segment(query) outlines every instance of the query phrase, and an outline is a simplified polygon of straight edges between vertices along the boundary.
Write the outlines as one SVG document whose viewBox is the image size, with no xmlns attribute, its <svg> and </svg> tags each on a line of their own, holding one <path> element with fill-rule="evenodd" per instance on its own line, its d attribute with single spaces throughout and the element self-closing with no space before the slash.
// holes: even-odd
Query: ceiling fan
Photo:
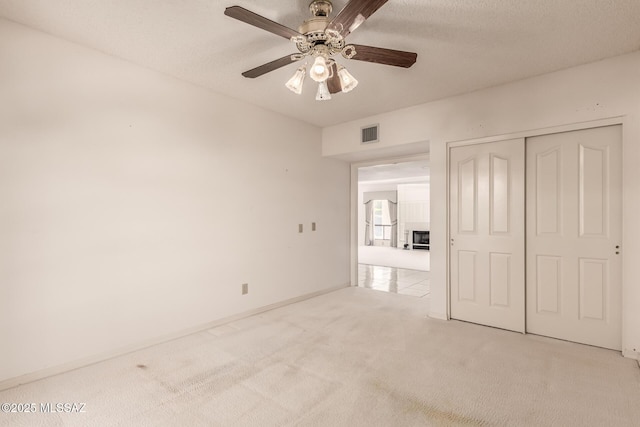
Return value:
<svg viewBox="0 0 640 427">
<path fill-rule="evenodd" d="M 272 61 L 242 73 L 244 77 L 255 78 L 294 62 L 309 58 L 314 59 L 309 71 L 309 76 L 319 84 L 316 100 L 324 100 L 331 99 L 331 94 L 351 91 L 359 83 L 345 68 L 333 59 L 334 55 L 341 54 L 344 58 L 408 68 L 416 62 L 417 53 L 346 43 L 344 39 L 389 0 L 351 0 L 333 19 L 328 18 L 332 11 L 332 4 L 330 0 L 314 0 L 308 5 L 313 17 L 304 21 L 297 31 L 238 6 L 232 6 L 225 9 L 225 15 L 291 40 L 296 45 L 298 52 Z M 297 69 L 292 78 L 286 83 L 286 87 L 298 94 L 302 94 L 302 86 L 307 70 L 307 63 Z"/>
</svg>

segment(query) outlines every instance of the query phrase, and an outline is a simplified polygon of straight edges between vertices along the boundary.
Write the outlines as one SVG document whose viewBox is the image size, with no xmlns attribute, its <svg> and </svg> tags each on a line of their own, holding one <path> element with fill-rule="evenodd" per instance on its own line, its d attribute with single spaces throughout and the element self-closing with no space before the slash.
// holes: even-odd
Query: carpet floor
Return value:
<svg viewBox="0 0 640 427">
<path fill-rule="evenodd" d="M 524 335 L 456 321 L 445 322 L 427 318 L 428 298 L 418 298 L 354 287 L 340 290 L 80 369 L 1 392 L 0 402 L 33 403 L 84 402 L 83 413 L 0 413 L 1 426 L 416 426 L 637 426 L 640 419 L 640 371 L 637 362 L 612 351 L 530 335 Z"/>
</svg>

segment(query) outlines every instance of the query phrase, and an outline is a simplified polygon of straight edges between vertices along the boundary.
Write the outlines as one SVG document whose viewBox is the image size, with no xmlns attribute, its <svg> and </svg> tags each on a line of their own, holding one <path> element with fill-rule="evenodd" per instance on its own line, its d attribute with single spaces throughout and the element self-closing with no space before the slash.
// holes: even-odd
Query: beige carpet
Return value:
<svg viewBox="0 0 640 427">
<path fill-rule="evenodd" d="M 636 361 L 623 358 L 616 352 L 533 336 L 527 336 L 470 324 L 427 319 L 428 300 L 358 288 L 349 288 L 339 291 L 38 382 L 0 392 L 0 402 L 86 402 L 85 413 L 51 414 L 0 414 L 1 426 L 425 426 L 637 426 L 640 419 L 640 371 Z"/>
</svg>

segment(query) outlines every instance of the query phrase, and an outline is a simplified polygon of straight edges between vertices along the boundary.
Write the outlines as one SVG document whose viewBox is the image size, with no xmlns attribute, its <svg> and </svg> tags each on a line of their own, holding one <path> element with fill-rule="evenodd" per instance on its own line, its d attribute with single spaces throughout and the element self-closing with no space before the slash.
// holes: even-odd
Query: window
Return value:
<svg viewBox="0 0 640 427">
<path fill-rule="evenodd" d="M 376 240 L 390 240 L 391 236 L 391 227 L 387 200 L 373 200 L 373 216 L 374 238 Z"/>
</svg>

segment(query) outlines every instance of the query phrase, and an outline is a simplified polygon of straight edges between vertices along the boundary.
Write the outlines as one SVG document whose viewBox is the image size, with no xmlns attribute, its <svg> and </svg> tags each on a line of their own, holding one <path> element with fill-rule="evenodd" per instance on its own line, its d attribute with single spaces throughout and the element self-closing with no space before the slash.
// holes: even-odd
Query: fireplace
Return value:
<svg viewBox="0 0 640 427">
<path fill-rule="evenodd" d="M 415 249 L 429 250 L 429 231 L 425 231 L 413 230 L 412 248 Z"/>
</svg>

